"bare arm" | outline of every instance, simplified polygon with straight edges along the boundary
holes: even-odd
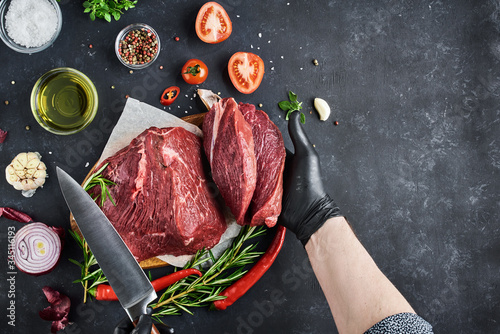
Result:
[[[329,219],[317,232],[312,235],[305,247],[309,257],[310,261],[331,309],[339,333],[362,333],[381,320],[391,315],[404,312],[414,313],[413,309],[401,294],[379,269],[371,257],[359,241],[344,217],[335,217]]]

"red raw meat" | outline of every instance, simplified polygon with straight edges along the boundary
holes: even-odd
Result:
[[[257,179],[256,186],[249,209],[247,213],[247,224],[253,226],[257,226],[265,224],[269,227],[273,227],[276,223],[281,210],[283,187],[283,173],[285,165],[286,152],[281,132],[264,111],[256,109],[254,105],[240,103],[239,108],[247,122],[251,125],[254,142],[256,160],[257,162]]]
[[[192,133],[180,127],[159,129],[154,126],[141,134],[127,146],[100,164],[110,163],[103,172],[104,177],[117,184],[108,188],[116,204],[116,208],[108,199],[105,203],[103,211],[114,226],[138,261],[161,255],[181,255],[192,254],[203,248],[210,248],[216,245],[227,226],[221,209],[216,200],[214,192],[203,168],[201,139]],[[91,191],[95,194],[101,193],[98,186]]]
[[[225,202],[235,217],[237,223],[241,225],[245,224],[245,215],[252,199],[257,180],[256,159],[254,151],[254,143],[251,126],[245,120],[233,98],[226,98],[213,105],[205,117],[203,125],[204,139],[203,145],[212,170],[212,176]]]

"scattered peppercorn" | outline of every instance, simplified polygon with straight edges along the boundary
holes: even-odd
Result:
[[[9,105],[9,101],[7,100],[3,103],[5,103],[5,105]]]
[[[115,86],[113,85],[112,84],[111,89],[115,89]]]
[[[91,44],[90,43],[88,47],[91,49],[93,48],[93,45]]]
[[[317,66],[319,65],[319,63],[317,59],[314,59],[313,62],[314,65]]]
[[[164,67],[162,65],[158,67],[160,68],[158,69],[163,70]]]
[[[262,105],[264,104],[260,103],[257,105],[261,108],[264,106]]]
[[[177,36],[173,39],[175,39],[175,41],[179,41],[181,39]]]
[[[129,73],[132,74],[133,72],[133,70],[130,70]]]
[[[340,123],[337,121],[335,121],[334,124],[336,126]]]
[[[158,41],[156,35],[146,28],[142,28],[129,31],[121,41],[120,43],[119,52],[122,59],[125,63],[133,65],[142,65],[151,62],[154,58],[158,51]]]
[[[30,130],[30,126],[28,125],[26,125],[25,128],[28,132]]]
[[[128,99],[129,97],[128,93],[126,96],[125,94],[125,98]]]

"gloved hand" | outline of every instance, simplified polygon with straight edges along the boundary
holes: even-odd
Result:
[[[290,115],[288,126],[288,130],[295,150],[295,155],[287,154],[287,160],[285,166],[285,172],[283,202],[279,223],[286,227],[293,232],[305,247],[311,236],[315,232],[331,217],[341,216],[339,208],[325,191],[321,178],[321,174],[319,157],[309,140],[300,123],[300,113],[295,112]]]
[[[148,307],[148,314],[144,314],[140,316],[136,326],[135,327],[128,317],[121,320],[114,330],[113,334],[150,334],[152,329],[152,318],[151,320],[152,309]]]

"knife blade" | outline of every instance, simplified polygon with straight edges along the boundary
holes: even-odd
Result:
[[[148,278],[116,230],[99,207],[90,196],[75,180],[58,166],[56,171],[63,196],[80,230],[108,281],[132,322],[142,314],[146,314],[147,305],[158,297]]]

